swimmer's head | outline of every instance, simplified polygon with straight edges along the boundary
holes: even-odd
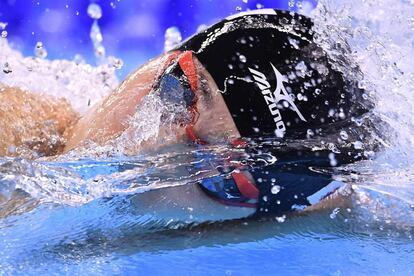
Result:
[[[362,104],[362,91],[351,81],[344,78],[342,74],[332,68],[324,52],[313,40],[312,22],[308,18],[294,13],[264,9],[232,16],[191,37],[176,49],[182,52],[191,51],[210,74],[222,95],[241,137],[301,137],[307,134],[310,128],[314,133],[318,129],[334,123],[349,121],[354,117],[366,112],[366,105]]]

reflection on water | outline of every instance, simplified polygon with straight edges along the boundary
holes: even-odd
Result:
[[[74,273],[119,273],[131,271],[145,272],[150,268],[156,273],[166,273],[172,267],[177,271],[188,272],[187,268],[199,274],[246,274],[257,273],[284,272],[288,274],[303,272],[319,274],[326,271],[330,274],[340,275],[354,272],[387,274],[392,272],[406,274],[413,272],[414,197],[412,160],[414,121],[411,112],[414,102],[412,91],[414,87],[414,63],[411,58],[414,45],[413,24],[414,5],[408,1],[392,1],[322,0],[313,15],[317,29],[316,41],[326,50],[333,64],[347,76],[358,80],[359,84],[376,103],[374,114],[387,123],[386,134],[385,149],[373,159],[335,168],[312,166],[312,172],[321,176],[329,175],[333,180],[346,184],[347,190],[352,192],[342,196],[344,202],[328,204],[320,210],[259,218],[246,218],[249,213],[233,213],[232,209],[216,210],[201,201],[186,201],[182,195],[199,196],[194,184],[199,180],[218,175],[216,168],[226,166],[224,161],[229,154],[238,156],[245,166],[261,167],[283,161],[278,155],[262,152],[247,156],[238,150],[218,145],[201,149],[188,146],[132,157],[121,156],[106,148],[94,148],[87,152],[71,153],[53,160],[42,159],[31,161],[19,158],[0,158],[0,268],[5,274],[47,272]],[[78,61],[34,59],[9,48],[6,41],[7,33],[0,40],[0,63],[3,67],[0,82],[10,86],[17,86],[41,93],[66,97],[79,112],[86,112],[93,104],[114,89],[118,82],[114,74],[115,67],[104,63],[96,68]],[[207,162],[199,167],[200,152]],[[304,141],[302,146],[314,148],[310,141]],[[346,133],[337,133],[345,139]]]

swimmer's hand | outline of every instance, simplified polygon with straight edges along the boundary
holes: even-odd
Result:
[[[78,115],[67,101],[63,99],[56,99],[49,96],[31,93],[17,88],[7,87],[2,87],[0,92],[0,156],[18,156],[28,158],[34,158],[42,156],[50,156],[58,154],[62,152],[64,147],[66,138],[70,133],[70,128],[78,119]]]

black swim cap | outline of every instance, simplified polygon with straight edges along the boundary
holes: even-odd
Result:
[[[304,16],[289,12],[265,9],[231,16],[188,39],[178,49],[183,51],[192,50],[214,79],[222,94],[228,108],[242,137],[270,137],[303,138],[310,130],[318,132],[332,124],[340,126],[350,122],[351,118],[367,112],[362,96],[363,92],[354,82],[345,79],[341,73],[333,69],[324,52],[313,40],[312,21]]]

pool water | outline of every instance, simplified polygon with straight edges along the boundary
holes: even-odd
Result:
[[[414,117],[411,112],[414,106],[414,62],[412,56],[414,45],[414,2],[406,0],[321,0],[311,15],[315,23],[315,41],[327,52],[332,64],[349,78],[356,78],[376,105],[373,112],[385,123],[383,150],[372,159],[334,168],[335,181],[347,184],[352,190],[347,205],[329,206],[319,210],[288,215],[258,218],[225,219],[224,214],[216,213],[212,216],[197,212],[193,207],[174,204],[174,198],[157,198],[157,190],[173,196],[212,172],[182,174],[194,163],[195,147],[171,148],[160,152],[129,156],[110,146],[94,147],[85,151],[69,153],[53,160],[45,159],[0,158],[0,275],[69,274],[94,274],[215,275],[359,275],[363,274],[390,275],[409,275],[414,273],[414,170],[413,166],[414,140]],[[0,43],[0,64],[8,63],[13,73],[0,73],[0,82],[50,94],[65,96],[79,112],[88,110],[89,100],[98,101],[116,87],[119,81],[115,75],[116,65],[104,62],[98,66],[64,60],[32,59],[10,48],[5,38]],[[220,163],[229,150],[219,145],[210,147],[213,160]],[[350,66],[358,66],[363,75],[354,76]]]

